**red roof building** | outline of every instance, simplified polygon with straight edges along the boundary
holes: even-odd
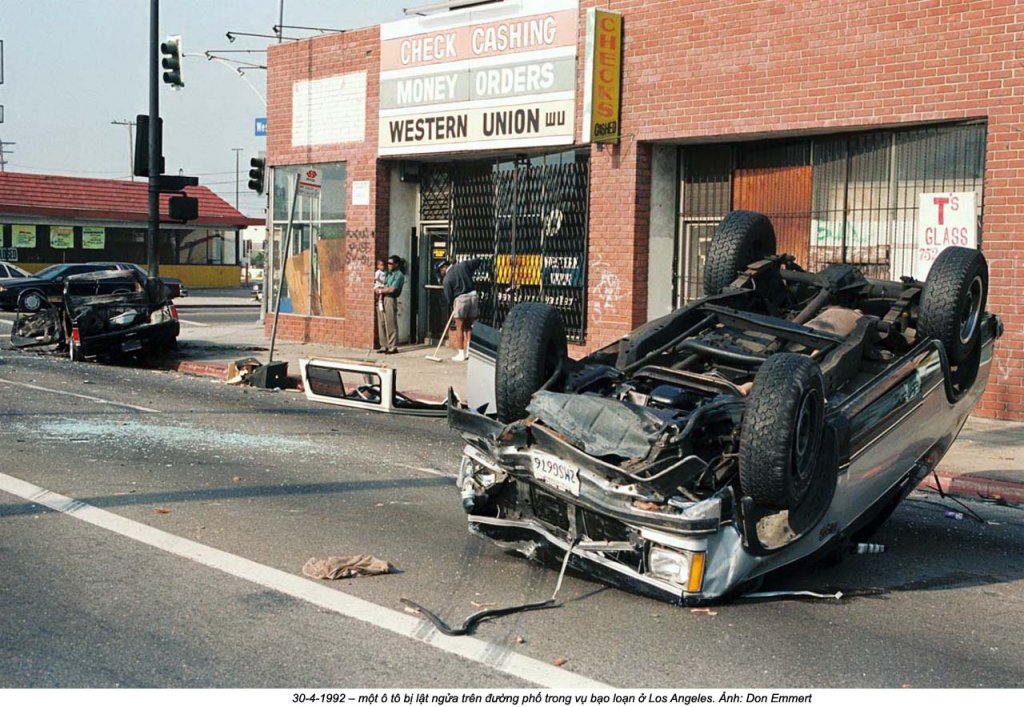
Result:
[[[15,262],[33,271],[52,263],[109,260],[145,263],[148,222],[148,182],[18,173],[0,173],[0,260]],[[158,247],[162,272],[180,277],[189,287],[236,286],[243,253],[240,231],[248,226],[265,224],[264,220],[247,217],[205,186],[187,188],[184,193],[198,200],[198,218],[187,223],[167,222],[169,193],[160,196],[161,225]]]
[[[147,223],[148,217],[148,183],[144,181],[133,182],[129,181],[7,172],[0,174],[0,221],[7,222],[11,216],[23,215],[107,222]],[[187,195],[199,199],[199,217],[191,226],[220,226],[241,227],[264,224],[265,220],[248,218],[205,186],[186,188]],[[167,205],[170,195],[162,194],[160,200],[161,219],[167,219]]]

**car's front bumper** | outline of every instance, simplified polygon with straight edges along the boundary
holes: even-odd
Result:
[[[82,337],[79,343],[79,351],[82,357],[90,357],[102,355],[113,355],[125,353],[149,353],[169,344],[180,334],[180,324],[176,321],[172,320],[155,324],[150,324],[110,333],[86,337]]]
[[[602,546],[609,547],[599,542],[572,543],[547,529],[542,523],[530,520],[517,520],[477,515],[468,515],[469,531],[490,540],[505,549],[517,551],[527,557],[551,565],[563,563],[566,552],[570,553],[568,564],[570,568],[596,580],[656,599],[682,605],[697,605],[707,601],[700,593],[688,593],[680,586],[643,574],[620,562],[608,559]]]

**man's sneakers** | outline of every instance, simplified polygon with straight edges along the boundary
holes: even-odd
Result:
[[[452,361],[459,362],[467,361],[468,357],[466,355],[465,351],[460,349],[456,355],[451,358]]]

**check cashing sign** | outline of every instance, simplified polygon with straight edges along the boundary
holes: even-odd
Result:
[[[515,0],[411,19],[381,25],[381,65],[379,155],[400,155],[571,144],[574,138],[576,66],[579,0]]]

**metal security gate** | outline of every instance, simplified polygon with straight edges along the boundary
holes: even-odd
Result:
[[[532,164],[526,159],[512,163],[459,165],[453,173],[451,233],[449,243],[450,258],[457,260],[479,257],[486,263],[476,274],[477,289],[481,298],[481,321],[499,328],[514,304],[521,302],[545,302],[561,311],[569,341],[583,343],[585,335],[589,162],[585,160],[552,164]]]
[[[983,176],[987,129],[983,121],[785,140],[694,146],[680,149],[680,207],[674,278],[677,306],[703,295],[703,270],[707,244],[717,222],[733,209],[748,209],[766,213],[774,223],[780,250],[797,256],[799,264],[816,271],[832,263],[852,263],[869,276],[892,280],[912,273],[917,227],[917,201],[919,193],[974,191],[977,195],[978,233],[982,233]]]

